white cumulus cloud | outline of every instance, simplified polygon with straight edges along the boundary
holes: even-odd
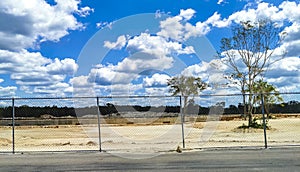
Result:
[[[190,8],[185,10],[181,9],[180,12],[179,16],[183,18],[185,20],[189,20],[195,15],[196,11]]]
[[[15,96],[17,89],[17,87],[13,86],[4,87],[0,86],[0,97],[11,97]]]
[[[128,39],[127,36],[123,35],[122,35],[118,37],[116,42],[104,41],[104,47],[111,49],[120,49],[124,47],[125,46]]]
[[[161,30],[156,34],[163,37],[164,37],[168,39],[170,38],[177,41],[185,41],[192,37],[204,36],[205,35],[211,31],[211,27],[214,26],[220,27],[224,27],[228,26],[228,21],[224,20],[221,20],[221,19],[220,15],[216,12],[206,20],[204,21],[199,21],[194,24],[194,25],[188,22],[195,14],[196,12],[192,9],[188,9],[184,10],[181,10],[179,15],[173,17],[169,17],[166,19],[160,22],[160,26]]]
[[[77,70],[78,66],[73,59],[67,58],[60,60],[56,57],[54,60],[47,58],[43,56],[38,52],[28,52],[27,50],[23,50],[19,52],[13,52],[6,50],[0,50],[0,73],[5,74],[9,74],[11,79],[15,81],[20,87],[20,89],[26,92],[32,93],[38,89],[34,88],[39,86],[48,87],[52,87],[52,85],[63,85],[67,76],[72,76]]]
[[[143,52],[151,54],[157,54],[158,58],[160,56],[167,56],[171,54],[171,53],[182,54],[191,54],[195,52],[192,46],[190,46],[184,47],[181,43],[174,41],[169,41],[160,36],[153,36],[147,33],[142,33],[141,35],[137,36],[136,36],[128,41],[127,49],[132,53],[137,52]]]
[[[13,79],[17,85],[12,87],[1,87],[1,89],[9,89],[14,91],[18,89],[22,90],[27,93],[31,93],[59,95],[72,91],[71,87],[66,78],[73,75],[77,70],[78,66],[73,58],[69,58],[59,59],[59,57],[53,59],[48,57],[44,57],[40,52],[29,52],[28,48],[37,49],[42,42],[49,41],[58,41],[63,37],[67,35],[74,30],[81,30],[85,28],[84,24],[78,21],[77,17],[86,17],[94,10],[87,6],[81,6],[81,0],[54,0],[54,5],[52,5],[45,0],[0,0],[0,37],[3,38],[0,43],[0,74],[9,74],[12,81]]]
[[[167,80],[171,77],[165,74],[159,74],[157,73],[153,75],[154,76],[144,78],[143,83],[144,86],[147,87],[166,87],[167,85]]]
[[[80,1],[76,0],[56,0],[56,5],[49,5],[46,1],[42,0],[1,0],[0,3],[1,8],[0,11],[0,36],[5,39],[0,42],[0,49],[9,50],[20,50],[24,48],[30,48],[34,47],[40,43],[44,41],[59,41],[63,37],[69,34],[69,33],[72,30],[84,29],[84,24],[81,23],[75,18],[74,13],[79,13],[82,17],[87,15],[93,10],[88,7],[79,7]]]

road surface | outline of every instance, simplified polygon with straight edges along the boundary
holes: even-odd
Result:
[[[44,153],[36,153],[10,154],[4,153],[0,154],[0,171],[269,171],[284,171],[288,172],[293,171],[300,171],[300,148],[274,148],[272,149],[258,149],[236,150],[225,149],[217,150],[211,150],[189,151],[181,153],[173,152],[166,153],[161,155],[146,159],[132,159],[122,158],[108,153],[98,152],[74,152],[52,153],[42,152]]]

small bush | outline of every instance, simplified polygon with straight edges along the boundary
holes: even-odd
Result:
[[[258,123],[256,118],[255,117],[253,121],[249,126],[244,124],[243,125],[238,127],[238,129],[246,129],[251,128],[260,129],[264,129],[264,127],[263,123]],[[268,129],[270,129],[270,125],[269,127],[267,121],[266,123],[266,129],[270,130]]]

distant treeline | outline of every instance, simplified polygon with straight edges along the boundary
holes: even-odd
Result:
[[[49,106],[41,107],[32,107],[26,105],[15,107],[15,117],[34,117],[38,118],[45,114],[50,115],[55,117],[74,116],[81,117],[87,115],[96,115],[98,111],[97,106],[87,107],[82,108],[66,107]],[[163,106],[159,107],[141,106],[115,106],[109,103],[105,106],[99,106],[100,113],[105,116],[113,114],[117,115],[122,113],[129,112],[153,112],[176,113],[180,112],[180,106]],[[239,106],[231,105],[225,108],[220,104],[215,106],[209,107],[202,107],[198,105],[189,105],[186,112],[189,114],[193,114],[206,115],[210,113],[219,113],[223,110],[223,114],[243,114],[243,105],[237,105]],[[279,105],[280,104],[273,105],[270,110],[270,113],[276,114],[279,113],[300,113],[300,102],[296,101],[292,101]],[[0,107],[0,118],[12,118],[12,106],[8,107]],[[255,107],[253,113],[261,113],[261,107]]]

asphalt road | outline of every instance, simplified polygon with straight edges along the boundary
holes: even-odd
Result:
[[[106,153],[101,152],[75,152],[53,153],[37,153],[11,154],[0,154],[0,171],[269,171],[284,171],[288,172],[293,171],[300,171],[300,148],[273,148],[275,149],[231,150],[205,150],[179,153],[175,152],[167,153],[152,158],[144,159],[131,159],[123,158]]]

